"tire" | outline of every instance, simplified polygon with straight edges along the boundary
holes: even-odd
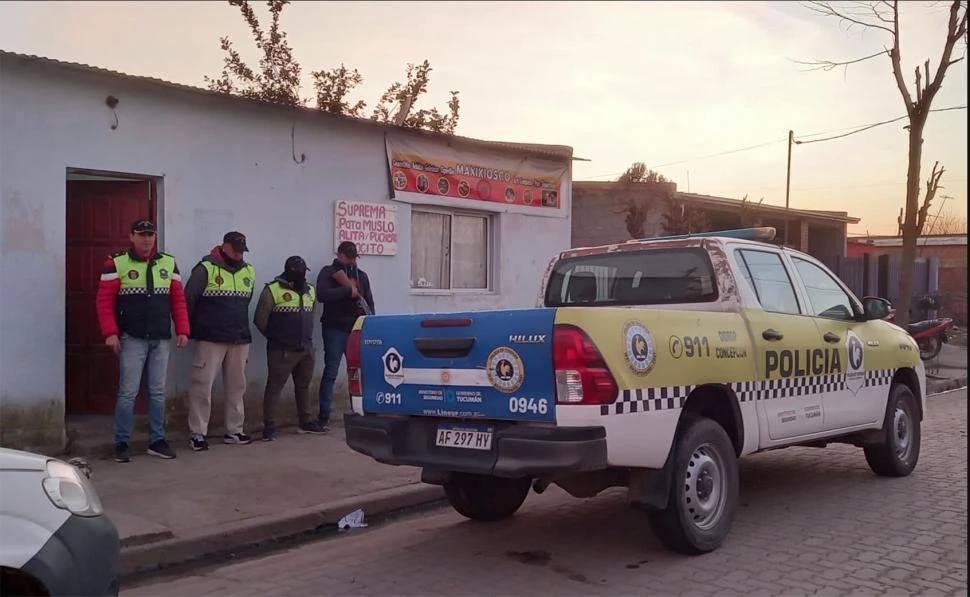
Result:
[[[903,384],[896,383],[891,387],[887,409],[882,431],[883,439],[881,443],[864,447],[865,458],[871,470],[877,475],[891,477],[906,477],[916,468],[920,452],[921,440],[921,428],[916,398],[910,388]]]
[[[942,339],[937,335],[933,335],[918,343],[920,351],[920,358],[924,361],[929,361],[937,357],[941,351],[942,347]]]
[[[26,573],[12,568],[4,567],[0,569],[0,597],[47,597],[49,594],[42,584],[34,578]]]
[[[460,514],[472,520],[487,522],[500,520],[510,517],[521,507],[527,496],[531,486],[531,478],[510,479],[491,476],[462,473],[453,473],[448,482],[444,484],[444,491],[451,506]]]
[[[664,546],[676,552],[691,555],[703,554],[715,550],[723,543],[731,528],[738,503],[739,481],[738,463],[732,442],[724,429],[713,420],[689,413],[682,422],[672,452],[674,468],[667,508],[647,513],[652,529]]]

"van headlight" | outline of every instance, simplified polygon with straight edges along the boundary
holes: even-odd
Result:
[[[102,503],[95,489],[89,480],[75,467],[57,460],[48,460],[46,467],[48,477],[43,480],[43,487],[48,497],[56,507],[66,510],[78,516],[91,517],[98,516],[103,513]]]

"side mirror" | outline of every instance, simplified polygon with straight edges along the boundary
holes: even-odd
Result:
[[[886,299],[879,297],[866,297],[862,300],[864,311],[864,318],[866,321],[886,318],[891,314],[891,303]]]

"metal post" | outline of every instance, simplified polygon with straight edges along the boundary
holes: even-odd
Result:
[[[784,235],[784,244],[788,246],[789,240],[789,226],[790,214],[787,213],[789,209],[790,191],[791,169],[791,161],[793,138],[793,131],[789,129],[788,142],[787,171],[786,184],[786,194],[785,207],[786,209]]]

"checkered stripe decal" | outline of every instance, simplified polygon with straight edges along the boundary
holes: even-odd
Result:
[[[224,290],[205,290],[201,295],[205,297],[236,297],[245,298],[250,296],[250,291]]]
[[[283,313],[297,313],[303,311],[312,311],[313,307],[309,305],[304,305],[302,308],[298,306],[274,306],[273,311]]]
[[[890,385],[895,373],[895,370],[875,370],[866,372],[865,385],[867,387]]]
[[[132,287],[124,288],[124,287],[119,289],[118,296],[125,295],[143,295],[148,294],[148,288],[130,288]],[[154,288],[152,292],[154,294],[169,294],[169,288],[162,287],[164,288]]]
[[[771,400],[806,396],[814,394],[834,392],[846,389],[846,374],[829,375],[760,381],[731,382],[727,384],[735,393],[740,403],[758,400]],[[622,390],[616,402],[608,405],[600,405],[600,415],[630,414],[682,408],[694,386],[674,386],[626,390]],[[882,386],[889,386],[893,377],[895,370],[875,370],[866,372],[865,387]]]

